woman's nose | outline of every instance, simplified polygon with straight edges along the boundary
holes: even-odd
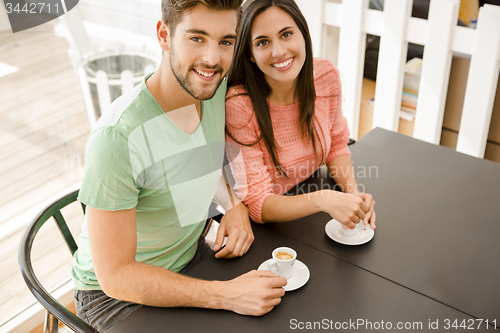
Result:
[[[275,43],[274,44],[273,53],[273,57],[278,58],[283,57],[286,53],[286,48],[284,48],[282,44],[278,42],[277,42]]]

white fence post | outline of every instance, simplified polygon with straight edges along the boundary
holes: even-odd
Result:
[[[312,41],[313,51],[314,57],[324,57],[323,51],[323,47],[325,34],[325,27],[323,22],[324,6],[324,0],[296,0],[296,2],[307,21]]]
[[[124,94],[128,92],[133,89],[134,85],[133,80],[133,73],[129,70],[125,70],[120,74],[121,84],[121,94]]]
[[[109,86],[108,79],[106,72],[102,70],[98,70],[96,74],[96,79],[97,93],[99,102],[100,110],[101,115],[106,111],[111,104],[111,99]]]
[[[500,6],[486,5],[480,9],[476,33],[475,44],[472,55],[471,60],[458,139],[457,146],[457,151],[482,158],[484,155],[491,118],[492,110],[499,74],[500,38]]]
[[[339,49],[338,64],[339,71],[341,76],[343,101],[342,106],[344,116],[347,118],[351,137],[357,140],[358,134],[362,85],[364,56],[365,52],[366,36],[364,30],[365,14],[368,9],[368,0],[352,0],[343,2],[342,23],[339,39]]]
[[[457,23],[460,1],[458,0],[433,0],[430,4],[428,23],[427,41],[425,45],[418,97],[414,133],[414,137],[435,144],[439,144],[440,140],[448,85],[450,72],[452,55],[451,46],[452,36]]]
[[[384,27],[380,43],[378,67],[377,72],[373,123],[373,127],[379,127],[393,131],[398,131],[404,72],[404,67],[406,62],[407,46],[406,36],[407,22],[411,14],[412,0],[386,0],[384,4]]]

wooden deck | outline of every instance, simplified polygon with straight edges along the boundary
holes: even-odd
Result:
[[[0,324],[13,315],[35,301],[22,279],[17,262],[17,254],[20,238],[26,226],[45,205],[70,189],[78,187],[83,173],[83,150],[90,129],[88,124],[77,78],[66,52],[70,48],[65,39],[55,35],[54,27],[57,22],[52,22],[21,33],[0,33],[0,61],[19,68],[18,72],[0,78],[0,188],[0,268]],[[43,227],[35,241],[33,258],[36,272],[46,289],[50,290],[70,277],[71,257],[54,225]],[[74,234],[78,234],[83,219],[78,205],[68,207],[69,224]]]

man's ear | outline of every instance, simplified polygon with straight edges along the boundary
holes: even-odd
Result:
[[[156,25],[157,35],[158,41],[160,46],[163,51],[169,51],[170,47],[169,45],[170,35],[170,30],[166,23],[162,20],[159,20]]]

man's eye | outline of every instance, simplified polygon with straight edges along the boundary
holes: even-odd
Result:
[[[225,46],[229,46],[233,45],[233,42],[231,41],[221,41],[221,44]]]
[[[267,45],[269,42],[266,40],[262,40],[258,42],[256,46],[259,47]]]
[[[190,39],[196,42],[200,42],[203,40],[201,38],[197,37],[193,37]]]

